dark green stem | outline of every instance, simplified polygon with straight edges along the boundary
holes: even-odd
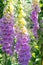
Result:
[[[4,3],[3,5],[3,0],[0,0],[0,17],[1,19],[3,15]]]
[[[41,65],[43,65],[43,44],[41,44],[41,52],[42,56],[41,61]]]
[[[5,52],[5,60],[4,65],[7,65],[7,56]]]

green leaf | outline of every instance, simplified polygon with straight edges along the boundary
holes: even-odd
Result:
[[[36,62],[40,60],[40,58],[38,58],[35,60]]]
[[[33,65],[33,62],[31,60],[28,65]]]
[[[11,65],[11,63],[10,58],[7,63],[7,65]]]

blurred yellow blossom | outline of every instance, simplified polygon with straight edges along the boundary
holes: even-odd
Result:
[[[25,26],[21,27],[20,26],[20,30],[23,32],[21,33],[28,34],[27,30]]]
[[[24,18],[22,18],[17,22],[21,25],[26,25],[26,22]]]
[[[38,1],[40,0],[32,0],[34,5],[35,5],[40,2]]]
[[[5,15],[8,13],[14,14],[14,7],[12,3],[13,2],[10,2],[6,5],[8,6],[5,6],[3,13]]]
[[[20,16],[21,14],[24,18],[26,15],[23,10],[20,10]]]

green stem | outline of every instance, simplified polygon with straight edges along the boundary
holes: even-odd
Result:
[[[41,54],[42,56],[41,61],[41,65],[43,65],[43,44],[41,44]]]
[[[4,3],[3,5],[3,0],[0,0],[0,17],[1,19],[3,15]]]
[[[5,63],[4,61],[5,65],[7,65],[7,56],[5,52]]]

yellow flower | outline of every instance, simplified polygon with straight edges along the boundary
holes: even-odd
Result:
[[[22,18],[22,14],[20,14],[19,13],[18,18]]]
[[[13,4],[15,2],[13,0],[9,0],[7,1]]]
[[[21,25],[26,25],[27,24],[24,18],[21,18],[18,23]]]
[[[23,10],[20,10],[20,12],[18,16],[18,18],[21,18],[26,16],[26,15]]]
[[[5,16],[8,12],[8,4],[4,9],[3,13]]]
[[[33,0],[33,4],[37,5],[35,4],[39,3],[39,0]]]
[[[22,9],[20,12],[24,18],[26,15]]]
[[[20,26],[20,30],[23,32],[21,33],[28,34],[27,30],[25,26],[21,27]]]
[[[22,10],[23,8],[21,4],[20,3],[19,9]]]
[[[24,10],[21,10],[18,16],[18,18],[21,18],[26,16],[26,14],[22,11]]]
[[[14,7],[12,3],[10,1],[4,9],[3,14],[6,15],[8,13],[14,14]]]
[[[18,16],[18,18],[22,18],[23,16],[21,12]]]
[[[10,8],[10,12],[13,13],[14,13],[14,7],[12,3],[9,3]]]

